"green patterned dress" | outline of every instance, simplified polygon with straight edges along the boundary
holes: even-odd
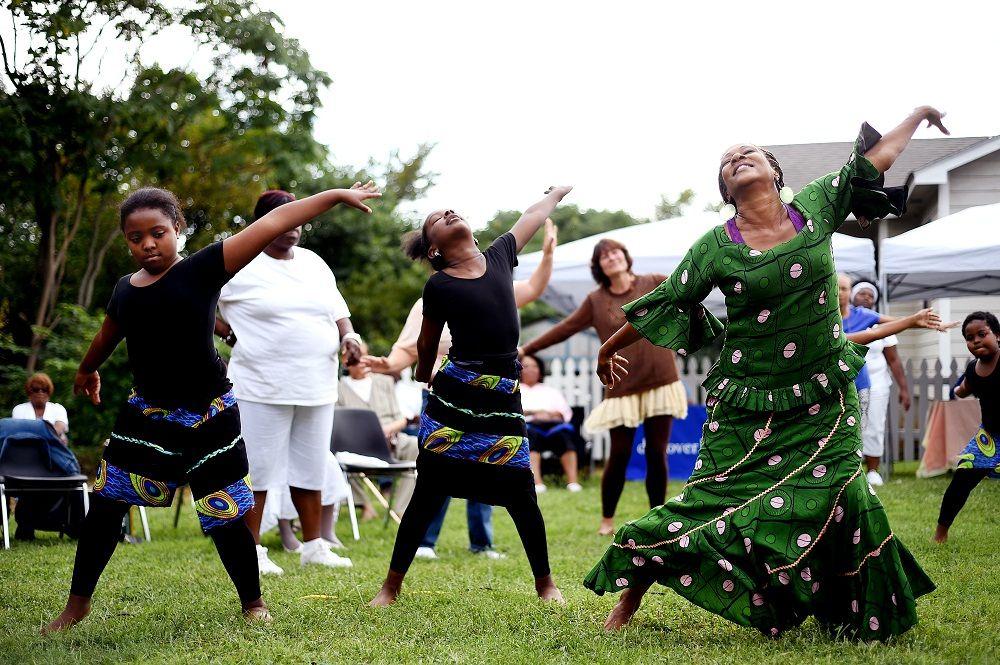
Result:
[[[699,239],[671,276],[653,292],[624,307],[629,321],[643,336],[682,355],[694,351],[723,331],[723,325],[700,304],[716,285],[726,296],[728,323],[722,355],[705,380],[709,409],[695,470],[681,494],[618,529],[612,545],[584,581],[597,594],[620,591],[652,578],[698,605],[732,621],[774,636],[814,615],[831,633],[864,639],[884,639],[910,629],[917,621],[915,599],[935,587],[893,532],[881,503],[867,482],[861,463],[861,417],[853,379],[863,364],[865,348],[848,341],[842,330],[831,236],[853,210],[858,219],[874,219],[899,210],[876,168],[862,155],[881,137],[865,124],[845,167],[807,185],[793,200],[789,214],[803,223],[797,236],[765,252],[734,241],[723,225]]]

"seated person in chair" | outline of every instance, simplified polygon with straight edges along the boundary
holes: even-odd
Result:
[[[44,373],[35,373],[26,381],[25,390],[28,398],[27,402],[15,406],[12,411],[12,417],[17,419],[44,420],[53,426],[57,435],[64,443],[68,443],[67,435],[68,429],[68,419],[66,409],[61,405],[50,400],[54,390],[54,385],[50,377]]]
[[[572,413],[565,397],[559,390],[543,384],[545,370],[543,360],[535,355],[526,355],[522,358],[521,385],[522,404],[527,426],[530,449],[530,460],[535,482],[536,494],[547,490],[542,480],[541,467],[542,452],[549,451],[559,456],[567,481],[567,489],[573,493],[583,489],[577,481],[578,463],[577,448],[582,442],[579,435],[570,423]]]

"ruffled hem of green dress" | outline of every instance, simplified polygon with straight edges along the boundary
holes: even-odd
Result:
[[[761,412],[786,411],[828,400],[840,390],[853,381],[864,365],[867,348],[848,340],[839,358],[829,366],[822,368],[795,384],[782,387],[763,387],[753,384],[760,379],[751,378],[739,379],[724,374],[719,363],[713,365],[702,384],[709,397],[746,410]]]

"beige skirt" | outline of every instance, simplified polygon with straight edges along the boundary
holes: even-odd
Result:
[[[635,428],[647,418],[667,415],[682,419],[686,418],[688,402],[684,384],[679,380],[672,383],[638,393],[621,397],[606,398],[592,410],[583,425],[584,434],[593,434],[621,426]]]

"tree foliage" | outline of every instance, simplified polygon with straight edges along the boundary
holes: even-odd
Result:
[[[692,202],[695,196],[695,191],[689,188],[679,193],[675,198],[670,198],[666,195],[661,195],[660,200],[655,209],[655,219],[660,220],[667,219],[681,216],[685,210]]]

